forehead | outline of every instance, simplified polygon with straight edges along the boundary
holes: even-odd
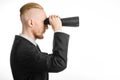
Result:
[[[42,9],[35,9],[33,10],[35,14],[37,19],[43,20],[46,19],[47,16],[46,15],[45,11]]]

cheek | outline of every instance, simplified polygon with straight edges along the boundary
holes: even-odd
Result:
[[[41,21],[40,23],[39,19],[36,23],[36,30],[38,34],[43,33],[44,29],[44,23]]]
[[[37,31],[39,34],[43,33],[44,29],[44,26],[42,25],[38,25],[37,28],[38,26]]]
[[[39,22],[39,28],[40,30],[44,30],[44,25],[42,21],[40,24]]]

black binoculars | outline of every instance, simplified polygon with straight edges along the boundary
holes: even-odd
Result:
[[[61,18],[62,26],[74,27],[78,27],[79,25],[79,17],[77,16],[75,17],[71,17],[65,18]],[[44,22],[45,25],[50,25],[48,17]]]

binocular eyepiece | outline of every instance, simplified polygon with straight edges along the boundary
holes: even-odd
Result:
[[[78,27],[79,25],[79,17],[77,16],[75,17],[71,17],[65,18],[61,18],[62,26],[74,27]],[[50,25],[48,17],[44,22],[45,25]]]

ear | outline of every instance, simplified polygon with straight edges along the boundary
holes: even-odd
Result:
[[[29,19],[28,22],[29,27],[33,27],[33,20],[31,19]]]

